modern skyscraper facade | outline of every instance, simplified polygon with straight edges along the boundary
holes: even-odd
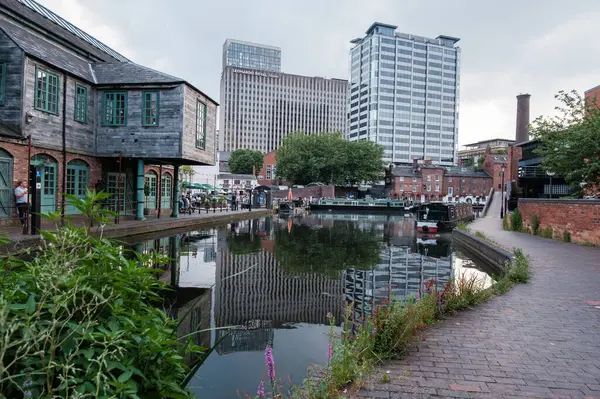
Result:
[[[445,166],[456,165],[457,159],[460,78],[460,48],[456,46],[458,38],[442,36],[433,39],[396,32],[397,26],[379,23],[375,23],[366,31],[366,37],[352,40],[354,46],[350,52],[349,128],[346,137],[350,140],[370,140],[384,146],[384,162],[408,165],[414,159],[431,159],[433,163]]]
[[[274,49],[276,47],[250,44],[239,47],[233,45],[239,42],[228,39],[224,46],[223,69],[221,77],[221,97],[219,151],[230,151],[243,148],[259,150],[266,153],[277,149],[284,137],[291,133],[298,132],[313,134],[324,132],[335,132],[346,133],[347,119],[347,103],[348,81],[340,79],[304,76],[275,72],[273,67],[280,66],[280,60],[257,61],[256,57],[261,48]]]
[[[236,40],[231,39],[227,39],[223,46],[223,67],[228,66],[253,69],[274,72],[281,72],[281,49],[277,47]]]

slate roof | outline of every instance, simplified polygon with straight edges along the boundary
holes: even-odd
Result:
[[[255,176],[254,176],[250,174],[241,174],[223,173],[219,173],[218,175],[218,179],[223,180],[223,179],[236,180],[256,180]]]
[[[434,168],[443,169],[446,176],[476,177],[491,177],[486,172],[482,171],[476,171],[472,168],[450,167],[442,167],[434,165],[419,165],[419,169],[415,172],[412,166],[395,166],[392,170],[392,176],[415,177],[421,177],[421,169],[429,167]]]
[[[506,155],[494,155],[492,154],[491,156],[493,163],[507,163],[508,161],[508,156]]]
[[[394,166],[391,172],[393,176],[416,177],[420,176],[420,175],[419,171],[415,172],[412,166]]]
[[[45,7],[32,0],[0,0],[0,4],[44,30],[70,43],[74,46],[93,56],[95,59],[108,62],[114,60],[127,61],[128,59],[114,50],[99,41],[81,30],[51,11]]]
[[[445,167],[445,175],[448,176],[472,177],[490,177],[490,175],[484,171],[477,171],[472,168],[450,167]]]
[[[122,62],[117,61],[109,62],[92,63],[88,60],[22,27],[11,21],[2,20],[3,24],[0,28],[11,40],[27,54],[40,60],[52,66],[65,71],[92,84],[146,84],[185,83],[208,99],[216,105],[219,105],[215,100],[185,80],[135,63],[130,61]],[[17,0],[0,0],[0,4],[7,2],[13,3]]]
[[[178,78],[155,70],[132,62],[116,62],[112,63],[96,63],[92,64],[96,79],[96,84],[125,84],[148,83],[185,83],[184,79]]]
[[[45,39],[32,33],[24,28],[10,22],[6,22],[0,27],[15,43],[18,46],[26,53],[47,63],[55,67],[68,71],[74,75],[91,83],[95,83],[94,77],[88,61]]]

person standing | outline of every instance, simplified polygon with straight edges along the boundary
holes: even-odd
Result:
[[[28,204],[27,199],[27,189],[25,181],[18,181],[17,185],[14,190],[15,200],[21,225],[24,226],[26,222],[25,214]]]

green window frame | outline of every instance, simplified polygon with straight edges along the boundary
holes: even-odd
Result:
[[[59,79],[58,75],[49,72],[41,68],[36,68],[35,72],[36,76],[35,95],[34,108],[46,112],[53,114],[58,115],[59,93]]]
[[[102,126],[127,126],[127,92],[121,91],[117,91],[115,92],[103,92],[102,111]]]
[[[159,126],[159,92],[155,91],[143,91],[142,94],[142,126]]]
[[[88,96],[88,92],[87,87],[76,83],[75,89],[74,120],[80,122],[87,123],[87,114]]]
[[[206,104],[199,100],[197,100],[196,115],[196,148],[201,149],[206,149]]]
[[[4,105],[5,104],[6,94],[6,63],[1,63],[0,66],[0,105]]]

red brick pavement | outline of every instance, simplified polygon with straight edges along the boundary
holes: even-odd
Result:
[[[530,283],[517,286],[507,293],[478,306],[472,310],[457,313],[429,329],[425,340],[412,347],[404,359],[385,363],[355,398],[522,398],[526,397],[547,398],[600,398],[600,310],[588,303],[600,300],[600,249],[568,244],[525,234],[503,231],[499,213],[499,197],[486,218],[476,221],[471,229],[482,231],[489,237],[507,248],[520,247],[529,256],[533,275]],[[389,370],[390,383],[382,383],[382,374]]]

